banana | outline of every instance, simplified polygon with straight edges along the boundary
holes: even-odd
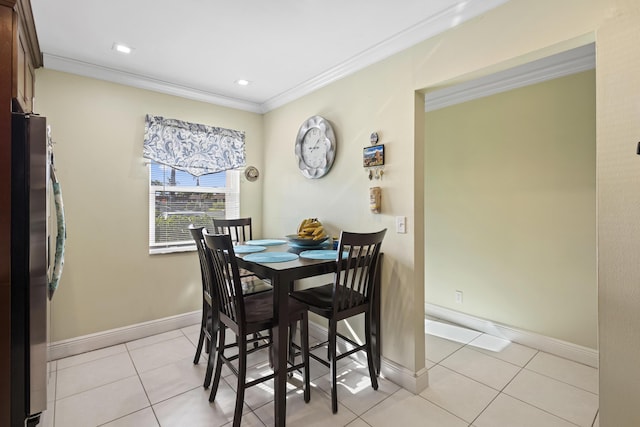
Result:
[[[310,220],[311,219],[307,218],[302,221],[298,228],[298,233],[302,232],[302,231],[306,225]]]
[[[322,224],[317,218],[305,218],[299,225],[297,234],[299,238],[304,239],[308,239],[319,240],[327,237]]]

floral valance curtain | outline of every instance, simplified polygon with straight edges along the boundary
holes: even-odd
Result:
[[[197,176],[243,167],[246,163],[245,151],[244,132],[165,118],[158,116],[146,115],[143,156],[147,158]]]

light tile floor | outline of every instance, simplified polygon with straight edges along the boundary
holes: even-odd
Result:
[[[347,361],[340,365],[339,412],[331,414],[328,371],[322,365],[312,362],[311,373],[313,387],[310,403],[305,404],[299,382],[291,381],[287,403],[287,426],[315,426],[383,427],[390,426],[477,427],[589,427],[598,426],[598,373],[595,369],[495,337],[442,322],[426,320],[426,364],[429,370],[429,387],[417,396],[381,377],[378,391],[371,389],[366,366],[356,361]],[[208,403],[208,392],[202,386],[206,364],[204,357],[198,365],[192,364],[199,328],[194,326],[59,360],[52,363],[49,409],[43,414],[43,427],[141,427],[228,426],[232,420],[235,396],[235,377],[225,367],[216,402]],[[272,382],[268,382],[249,389],[246,394],[242,426],[273,426]],[[250,375],[256,375],[268,368],[266,352],[258,352],[249,357]]]

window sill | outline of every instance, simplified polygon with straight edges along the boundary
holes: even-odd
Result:
[[[190,246],[176,247],[165,248],[167,247],[159,248],[149,248],[149,255],[158,255],[175,253],[188,252],[192,252],[197,250],[195,244]]]

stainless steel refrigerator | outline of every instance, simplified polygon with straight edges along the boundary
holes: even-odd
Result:
[[[38,425],[42,411],[46,410],[47,398],[47,378],[48,374],[47,359],[48,247],[47,220],[47,199],[48,171],[46,118],[35,115],[12,113],[11,242],[11,427]]]

